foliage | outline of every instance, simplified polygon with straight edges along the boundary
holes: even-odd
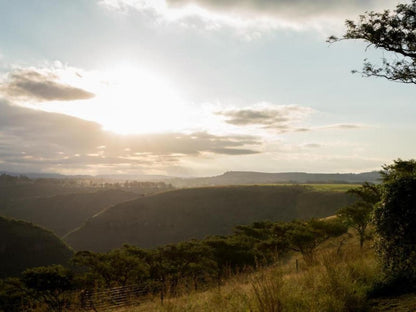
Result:
[[[71,303],[64,293],[72,288],[72,272],[60,265],[54,265],[47,267],[40,267],[29,269],[23,272],[22,277],[22,281],[25,286],[30,292],[31,297],[36,300],[47,304],[49,311],[55,311],[60,312]]]
[[[356,39],[363,40],[376,48],[391,52],[393,54],[391,58],[382,57],[382,65],[375,65],[365,59],[362,74],[367,77],[371,76],[382,77],[393,81],[397,81],[405,83],[416,83],[416,0],[412,0],[410,4],[399,4],[393,12],[386,10],[383,12],[367,12],[359,17],[359,21],[355,22],[351,20],[346,20],[347,31],[341,39]],[[328,40],[332,42],[339,40],[336,36],[331,36]]]
[[[22,311],[22,307],[29,306],[31,301],[28,295],[28,291],[26,290],[22,281],[18,278],[8,278],[0,281],[0,312],[18,312]]]
[[[124,246],[123,248],[112,251],[108,253],[96,253],[87,251],[83,251],[76,253],[72,260],[73,264],[86,268],[88,270],[84,274],[84,280],[78,280],[89,288],[104,287],[108,288],[116,286],[124,286],[130,283],[136,284],[143,280],[148,271],[148,265],[145,263],[144,258],[147,254],[145,251],[135,247],[129,246]]]
[[[381,199],[381,191],[379,186],[368,183],[364,183],[361,187],[351,189],[347,192],[354,195],[359,199],[356,202],[348,206],[342,208],[338,210],[337,214],[342,221],[348,226],[352,227],[358,232],[360,241],[360,246],[362,249],[366,235],[366,230],[368,226],[372,220],[372,214],[375,206]]]
[[[337,220],[322,220],[312,219],[306,222],[298,221],[294,221],[290,223],[276,225],[275,230],[281,232],[288,241],[289,245],[292,249],[301,253],[306,263],[310,265],[315,262],[315,253],[319,245],[321,244],[329,238],[339,236],[347,232],[347,228]]]
[[[399,158],[392,163],[394,164],[388,165],[383,165],[383,169],[380,173],[382,176],[382,180],[384,184],[390,183],[403,177],[412,177],[416,176],[416,160],[413,159],[409,160],[402,160]]]
[[[278,220],[285,221],[296,219],[320,218],[335,214],[336,210],[353,202],[352,196],[341,192],[325,191],[315,191],[302,186],[291,185],[275,186],[242,186],[212,187],[177,190],[140,198],[111,207],[85,223],[82,227],[65,237],[66,242],[77,250],[89,250],[101,252],[121,247],[125,243],[146,248],[152,248],[195,238],[200,239],[210,235],[228,235],[232,233],[232,228],[236,226],[264,220],[274,221]]]
[[[67,263],[73,254],[72,250],[57,237],[53,233],[27,222],[14,220],[0,217],[0,277],[15,276],[27,268],[38,266],[56,264],[63,264]]]
[[[392,277],[402,278],[409,281],[416,281],[416,180],[416,176],[410,177],[398,177],[385,185],[385,191],[382,204],[375,210],[375,220],[376,230],[379,236],[378,250],[379,250],[386,272]]]

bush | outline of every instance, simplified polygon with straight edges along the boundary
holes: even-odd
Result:
[[[384,270],[390,281],[400,281],[408,283],[412,283],[416,281],[416,186],[416,177],[412,176],[404,176],[385,183],[385,190],[383,202],[375,211],[375,219],[376,231],[379,237],[377,246],[382,262]],[[409,286],[403,285],[403,290]]]

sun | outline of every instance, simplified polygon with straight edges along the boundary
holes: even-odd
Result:
[[[148,132],[159,132],[176,130],[182,126],[184,121],[184,102],[176,88],[169,82],[161,76],[149,71],[129,66],[123,66],[111,71],[109,80],[105,82],[95,100],[100,107],[95,110],[95,117],[96,121],[103,125],[103,129],[123,134],[128,134]]]
[[[131,134],[182,131],[189,120],[186,115],[190,110],[176,86],[162,75],[135,64],[124,63],[101,71],[82,72],[78,77],[78,72],[71,76],[76,78],[68,78],[62,82],[79,88],[87,90],[95,95],[93,99],[61,102],[54,101],[39,103],[29,107],[47,111],[61,113],[99,123],[103,129],[120,134]],[[63,73],[62,77],[67,78]]]

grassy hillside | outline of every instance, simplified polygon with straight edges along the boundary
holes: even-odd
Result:
[[[64,264],[71,258],[73,253],[71,249],[52,233],[46,230],[27,222],[14,220],[0,217],[0,278],[19,274],[23,270],[30,267],[47,265],[52,264]]]
[[[76,250],[106,251],[120,246],[127,243],[147,248],[215,234],[229,234],[234,226],[264,220],[277,220],[288,221],[299,218],[324,217],[334,214],[337,209],[346,205],[353,199],[341,192],[319,191],[300,186],[230,186],[228,187],[217,187],[176,190],[138,199],[115,206],[103,212],[91,219],[79,229],[64,238]]]
[[[371,297],[371,292],[374,286],[381,280],[383,275],[379,262],[372,247],[373,241],[366,244],[363,249],[359,249],[358,238],[353,235],[347,234],[340,238],[332,239],[320,248],[316,263],[311,266],[306,265],[296,253],[285,263],[278,263],[273,266],[261,268],[253,272],[240,272],[219,287],[212,287],[202,291],[191,291],[184,286],[181,294],[165,298],[162,305],[160,299],[156,296],[124,308],[116,309],[115,312],[143,312],[147,311],[168,312],[179,312],[183,311],[194,312],[214,312],[218,311],[229,312],[247,311],[256,312],[303,312],[307,311],[316,312],[380,312],[384,311],[405,312],[416,311],[416,294],[412,293],[398,296],[386,297]],[[297,270],[296,259],[299,259],[299,265]]]
[[[58,236],[62,236],[82,225],[84,221],[97,213],[116,204],[136,198],[141,195],[134,193],[117,190],[107,190],[94,192],[59,195],[48,197],[35,198],[16,200],[9,204],[6,209],[0,210],[0,214],[22,220],[32,222],[55,232]]]

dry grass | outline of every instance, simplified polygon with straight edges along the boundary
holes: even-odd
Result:
[[[165,299],[164,304],[161,304],[159,298],[155,298],[136,307],[132,307],[119,310],[117,312],[146,312],[150,311],[171,312],[215,311],[234,312],[240,311],[255,312],[294,312],[299,311],[322,312],[357,312],[370,310],[366,294],[381,275],[374,253],[369,244],[361,251],[354,237],[346,237],[347,241],[340,250],[338,240],[331,241],[319,252],[317,265],[308,267],[301,261],[297,272],[295,262],[298,255],[294,255],[286,264],[261,269],[251,274],[239,274],[228,280],[225,285],[202,292],[195,292],[179,297]]]

